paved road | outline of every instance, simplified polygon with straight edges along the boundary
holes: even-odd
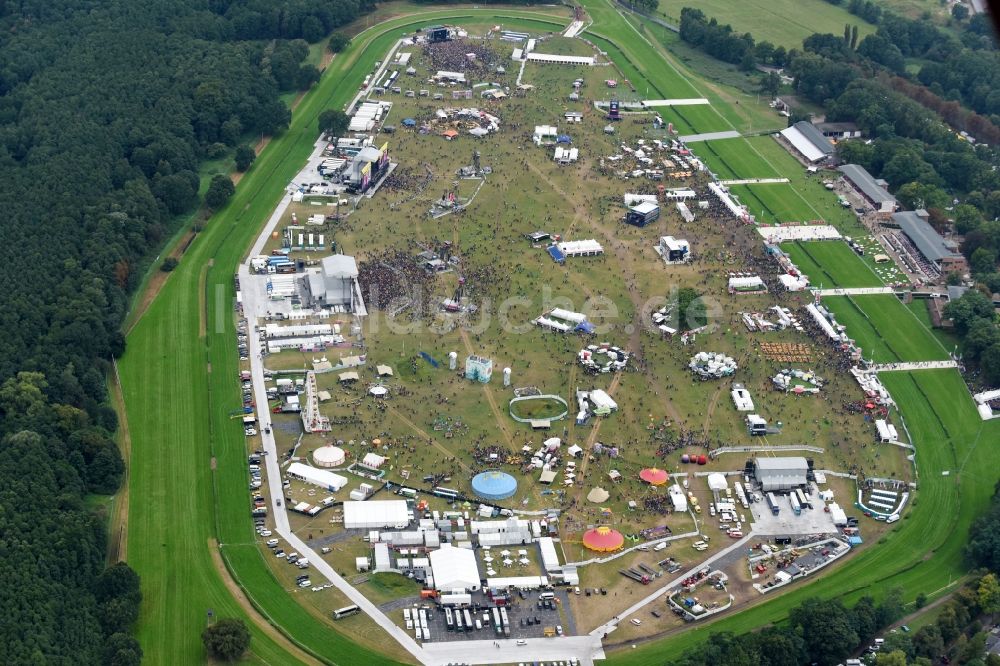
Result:
[[[867,288],[843,288],[819,289],[813,290],[813,293],[821,297],[830,296],[865,295],[894,294],[895,290],[891,287],[869,287]]]
[[[686,144],[696,142],[716,140],[735,138],[739,138],[741,136],[739,132],[732,130],[728,131],[723,131],[680,136],[679,139]]]
[[[279,505],[283,496],[282,480],[283,476],[279,464],[279,457],[273,434],[265,431],[271,425],[270,414],[266,408],[268,404],[261,352],[261,343],[258,336],[254,314],[259,306],[254,302],[259,290],[245,290],[244,309],[250,316],[253,329],[248,336],[253,387],[259,422],[258,426],[263,445],[268,487],[272,503],[270,510],[275,524],[274,530],[289,543],[290,548],[309,559],[312,569],[328,580],[373,619],[422,664],[431,663],[411,635],[394,623],[368,599],[334,571],[335,570],[291,530],[285,508]],[[239,270],[241,281],[266,279],[260,276],[251,276],[247,264],[242,264]],[[261,236],[266,239],[276,221],[273,217]]]
[[[516,641],[508,640],[461,641],[457,642],[430,643],[424,646],[424,650],[435,664],[461,663],[474,664],[504,664],[536,661],[564,661],[570,658],[576,658],[584,665],[591,666],[595,659],[605,659],[600,636],[585,635],[583,636],[524,639],[524,645],[518,645]]]
[[[957,362],[953,360],[947,361],[902,362],[878,365],[874,366],[873,371],[878,372],[906,371],[919,370],[944,369],[958,368]]]
[[[687,571],[678,575],[674,580],[639,601],[620,613],[617,617],[608,622],[597,627],[591,632],[591,636],[600,638],[614,631],[617,627],[619,621],[625,619],[664,596],[671,590],[676,589],[682,581],[705,567],[711,567],[715,563],[725,558],[732,552],[742,548],[752,539],[756,537],[752,531],[744,537],[708,559],[699,563]]]

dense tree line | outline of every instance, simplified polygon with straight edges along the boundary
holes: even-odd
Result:
[[[699,8],[683,7],[680,14],[679,34],[682,40],[723,61],[739,65],[744,69],[753,69],[756,64],[754,53],[754,40],[750,33],[737,34],[729,24],[721,24],[714,18],[708,18]]]
[[[993,572],[974,576],[962,587],[940,608],[934,621],[921,627],[914,632],[896,631],[884,635],[884,643],[874,661],[876,666],[930,666],[935,663],[975,666],[1000,666],[1000,656],[986,653],[985,645],[988,634],[980,619],[1000,610],[1000,586]],[[922,608],[927,598],[921,593],[917,598],[917,606]]]
[[[863,597],[851,608],[847,608],[838,600],[808,599],[790,612],[788,623],[741,635],[723,633],[711,635],[706,643],[687,652],[676,664],[682,666],[801,666],[812,664],[820,666],[832,666],[839,663],[863,646],[868,645],[876,632],[900,618],[903,611],[900,591],[892,590],[881,603],[877,603],[870,597]]]
[[[994,572],[1000,572],[1000,483],[998,483],[987,511],[975,521],[970,529],[969,542],[966,547],[966,555],[974,566],[982,567]]]
[[[25,0],[0,4],[0,204],[5,216],[0,232],[7,254],[3,263],[4,307],[0,309],[0,545],[1,606],[0,649],[5,664],[137,664],[142,652],[128,632],[138,613],[138,581],[125,564],[104,570],[107,546],[103,523],[84,503],[86,494],[116,492],[124,468],[113,435],[118,423],[105,391],[110,361],[125,349],[121,327],[132,288],[181,218],[199,205],[200,163],[243,145],[236,157],[248,169],[254,152],[244,142],[286,128],[290,115],[279,94],[312,85],[319,72],[303,63],[309,46],[375,4],[370,0],[149,0],[138,5],[130,0]],[[231,188],[220,182],[213,201],[221,206]]]
[[[849,0],[847,8],[850,13],[857,16],[870,23],[877,24],[882,16],[882,8],[877,4],[871,0]]]
[[[1000,327],[990,297],[977,290],[968,290],[961,298],[949,303],[945,308],[944,314],[953,320],[956,332],[962,341],[963,357],[967,364],[980,370],[984,382],[993,386],[1000,385]],[[968,549],[977,563],[1000,571],[1000,566],[995,567],[983,560],[990,553],[983,546],[989,538],[974,528]],[[981,252],[990,255],[982,260],[983,266],[995,271],[997,249],[984,245],[973,252],[973,262],[979,261]],[[996,281],[998,276],[995,272],[988,279]],[[995,238],[1000,238],[1000,233],[994,230]]]

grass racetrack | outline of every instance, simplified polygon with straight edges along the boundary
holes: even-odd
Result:
[[[775,178],[781,175],[753,149],[746,139],[739,138],[708,141],[700,143],[696,152],[721,179]]]
[[[741,202],[748,207],[749,211],[761,223],[771,224],[777,222],[814,222],[819,216],[809,203],[789,184],[773,183],[730,186],[730,191],[739,197]]]
[[[822,288],[833,288],[837,287],[848,288],[883,287],[883,283],[871,269],[844,241],[819,241],[786,243],[781,246],[802,273],[809,276],[813,285]]]
[[[836,296],[823,298],[823,304],[834,312],[838,322],[846,326],[848,335],[861,347],[866,359],[873,359],[877,363],[890,363],[902,361],[928,361],[949,359],[947,351],[931,333],[895,295]]]
[[[408,16],[383,23],[355,37],[351,48],[335,59],[319,83],[301,100],[288,131],[273,139],[241,181],[232,200],[211,219],[126,340],[129,348],[118,364],[132,442],[128,542],[129,564],[142,576],[143,601],[137,632],[147,664],[192,664],[206,661],[200,638],[210,608],[216,617],[248,617],[228,591],[211,557],[209,541],[217,538],[226,564],[265,617],[308,652],[329,663],[350,664],[393,663],[370,648],[352,642],[299,605],[275,580],[254,543],[246,471],[246,445],[241,426],[229,419],[229,412],[240,406],[235,343],[233,275],[239,260],[293,177],[304,164],[316,138],[316,118],[323,109],[341,106],[355,94],[361,81],[401,33],[428,22],[462,14],[517,26],[518,17],[530,18],[530,13],[500,7],[489,10],[421,11],[418,19]],[[249,661],[270,664],[299,663],[295,657],[250,622],[253,639]]]
[[[216,616],[246,617],[212,562],[209,540],[218,539],[226,564],[266,617],[302,648],[333,664],[392,663],[369,647],[352,642],[297,604],[272,576],[254,543],[249,511],[242,429],[227,416],[239,403],[233,321],[233,272],[243,252],[312,148],[318,112],[344,103],[399,33],[430,22],[473,16],[513,25],[530,14],[507,7],[487,9],[422,10],[419,16],[398,17],[356,36],[351,49],[338,56],[296,110],[289,130],[273,140],[240,182],[233,200],[208,223],[128,338],[128,351],[118,364],[132,441],[128,561],[142,577],[144,598],[137,633],[148,664],[192,664],[206,661],[199,637],[210,608]],[[972,518],[987,505],[998,474],[991,445],[1000,438],[1000,422],[979,420],[958,371],[942,370],[882,375],[900,406],[916,448],[920,485],[910,511],[881,544],[870,544],[861,554],[781,596],[711,623],[686,627],[680,634],[609,654],[611,664],[661,664],[700,642],[712,631],[746,631],[785,619],[790,609],[809,596],[843,597],[848,601],[900,585],[910,600],[921,590],[932,596],[957,582],[966,571],[961,554]],[[689,97],[698,94],[621,17],[607,0],[582,0],[600,38],[593,40],[619,62],[638,89],[643,76],[665,97]],[[868,336],[889,335],[893,354],[920,360],[945,357],[944,350],[920,327],[899,324],[918,321],[892,296],[855,298],[870,318]],[[299,661],[252,622],[252,663],[289,664]],[[728,163],[751,178],[777,175],[743,143],[738,149],[721,148]]]
[[[992,446],[1000,437],[1000,421],[981,422],[957,370],[932,370],[907,373],[885,373],[880,376],[899,404],[909,432],[918,447],[916,457],[920,489],[912,498],[913,505],[891,534],[827,574],[822,574],[778,597],[712,623],[688,626],[677,636],[610,653],[609,664],[636,666],[659,666],[704,641],[710,633],[726,631],[741,633],[786,620],[789,611],[808,597],[843,598],[847,604],[868,593],[877,598],[894,587],[902,587],[909,602],[921,591],[933,598],[958,583],[967,571],[962,554],[971,522],[987,505],[999,475]]]

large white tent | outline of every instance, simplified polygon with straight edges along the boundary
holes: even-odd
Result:
[[[288,467],[287,474],[292,477],[299,479],[311,484],[321,487],[330,491],[335,492],[346,486],[348,482],[346,478],[337,474],[327,471],[315,468],[298,462],[294,462]]]
[[[441,548],[429,553],[429,557],[436,588],[440,591],[453,593],[479,590],[481,582],[474,552],[469,549],[455,547],[444,543]]]
[[[412,519],[412,512],[408,509],[406,500],[390,500],[386,501],[344,501],[343,508],[345,529],[354,529],[405,528]]]

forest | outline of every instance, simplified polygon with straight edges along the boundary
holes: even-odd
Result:
[[[115,438],[118,422],[106,388],[113,359],[124,351],[122,327],[131,295],[168,238],[196,218],[205,161],[239,153],[246,169],[248,145],[287,126],[291,114],[281,99],[282,93],[308,88],[320,76],[316,68],[305,63],[309,45],[375,6],[370,0],[153,0],[140,3],[124,0],[27,0],[0,4],[0,204],[6,215],[0,234],[8,251],[2,268],[6,294],[0,318],[5,334],[0,341],[0,574],[3,578],[0,647],[6,664],[132,664],[140,661],[142,651],[127,632],[139,613],[139,582],[125,563],[108,567],[105,518],[92,511],[91,496],[116,492],[124,469]]]

